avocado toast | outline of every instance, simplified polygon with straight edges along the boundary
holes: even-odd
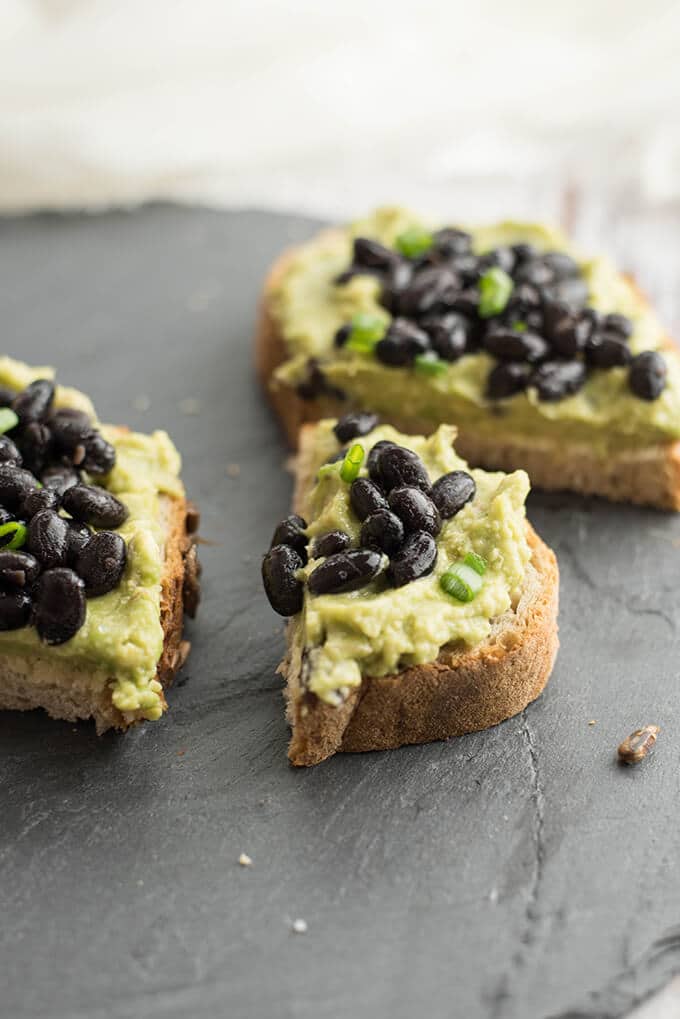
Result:
[[[449,737],[491,726],[524,709],[542,690],[550,674],[557,649],[558,572],[555,557],[526,522],[524,504],[530,485],[523,470],[508,475],[469,469],[452,448],[456,429],[443,425],[429,437],[404,435],[365,413],[303,427],[296,466],[295,513],[277,527],[263,565],[263,580],[273,608],[289,618],[286,657],[282,665],[292,737],[288,755],[295,765],[314,765],[336,752],[384,749]]]
[[[475,229],[431,228],[405,209],[383,209],[349,227],[326,230],[310,242],[284,253],[274,266],[265,285],[256,340],[258,373],[293,445],[303,423],[368,407],[403,431],[427,434],[444,421],[457,424],[457,450],[473,464],[507,470],[524,467],[537,487],[570,490],[678,510],[680,504],[680,357],[637,287],[605,258],[582,258],[560,232],[538,224],[503,223]]]
[[[51,369],[33,368],[5,357],[0,359],[0,413],[4,434],[0,439],[0,500],[3,522],[0,534],[0,709],[45,709],[52,717],[70,720],[93,718],[99,733],[109,728],[125,729],[141,719],[157,720],[167,707],[164,693],[190,649],[182,637],[184,608],[193,615],[198,601],[198,573],[194,535],[199,517],[187,501],[179,476],[180,456],[164,431],[145,436],[121,427],[99,425],[90,400],[78,391],[53,384]]]

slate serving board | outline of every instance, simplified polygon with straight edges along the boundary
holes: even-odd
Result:
[[[259,557],[291,496],[282,441],[252,378],[250,344],[258,288],[267,265],[282,247],[313,232],[313,222],[259,213],[234,214],[156,206],[134,213],[7,220],[0,223],[0,305],[5,351],[32,362],[58,364],[61,378],[91,393],[104,419],[171,431],[184,456],[186,483],[203,510],[204,603],[198,621],[188,628],[194,649],[164,721],[98,740],[90,726],[53,722],[40,713],[0,713],[0,1015],[23,1017],[292,1017],[468,1017],[474,1019],[617,1017],[680,969],[680,892],[678,805],[680,700],[677,694],[679,517],[571,498],[531,495],[530,518],[559,556],[562,576],[561,653],[548,691],[525,714],[483,734],[402,751],[336,758],[310,771],[290,769],[277,668],[283,629],[260,593]],[[664,728],[654,755],[636,770],[616,766],[614,748],[627,732],[650,721]],[[295,918],[306,919],[308,934],[291,933]],[[241,851],[253,857],[252,868],[238,867]]]

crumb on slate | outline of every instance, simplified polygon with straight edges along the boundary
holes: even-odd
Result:
[[[303,934],[307,933],[308,929],[308,925],[306,921],[301,918],[296,918],[292,923],[291,929],[293,933],[299,934]]]
[[[133,408],[139,412],[147,412],[151,407],[151,401],[148,395],[144,394],[138,394],[133,400]]]
[[[200,414],[202,406],[201,400],[193,397],[185,397],[179,401],[179,409],[182,414],[190,416],[195,416]]]
[[[234,478],[239,477],[241,472],[241,466],[237,463],[229,463],[226,468],[226,473],[230,478]]]
[[[253,862],[252,858],[247,854],[242,852],[239,857],[238,861],[240,865],[244,867],[248,867],[252,866]]]
[[[597,724],[597,720],[593,719],[592,719],[588,721],[588,725],[591,726],[593,726]]]

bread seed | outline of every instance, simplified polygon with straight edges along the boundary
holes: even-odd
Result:
[[[647,725],[628,736],[618,747],[618,755],[621,763],[632,764],[639,763],[653,747],[661,728],[656,725]]]

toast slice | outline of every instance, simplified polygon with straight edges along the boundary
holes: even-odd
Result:
[[[286,681],[287,717],[293,731],[288,754],[293,765],[307,766],[316,764],[337,752],[378,750],[448,738],[492,726],[522,711],[543,689],[551,673],[557,651],[558,570],[555,557],[524,518],[522,502],[519,535],[525,530],[528,554],[523,577],[506,610],[489,621],[488,633],[471,646],[457,639],[443,645],[434,658],[378,675],[361,674],[361,684],[345,691],[345,697],[331,704],[309,689],[304,615],[308,607],[289,621],[287,629],[287,653],[279,669]],[[313,523],[313,492],[317,472],[328,452],[328,421],[317,425],[306,425],[301,430],[299,451],[295,463],[294,511]],[[450,440],[455,430],[442,428]],[[501,483],[502,475],[493,475],[494,484]],[[479,481],[484,472],[472,472]]]
[[[119,601],[116,590],[87,602],[84,627],[71,639],[54,647],[41,641],[32,626],[0,633],[0,709],[21,710],[44,709],[52,718],[73,721],[92,718],[99,734],[111,728],[122,730],[143,719],[157,719],[167,708],[165,692],[186,660],[191,645],[183,637],[183,614],[194,615],[199,601],[199,568],[196,553],[197,510],[186,498],[178,475],[179,458],[165,432],[142,437],[121,426],[98,426],[103,436],[115,447],[118,458],[114,469],[101,486],[118,492],[132,507],[129,521],[120,529],[127,545],[127,562]],[[36,369],[5,358],[0,359],[0,379],[15,389],[52,374],[50,369]],[[82,393],[58,386],[54,406],[84,410],[96,421],[92,405]],[[137,643],[143,648],[145,630],[150,632],[151,660],[134,658]],[[146,474],[142,488],[133,492],[132,474],[136,465]],[[104,630],[110,625],[113,639],[107,643],[91,635],[91,629]],[[159,570],[151,579],[143,573],[158,557]],[[125,612],[125,626],[115,629],[115,616]],[[125,684],[128,705],[119,695]],[[131,688],[131,660],[136,668]],[[98,647],[107,651],[98,657]]]
[[[332,327],[325,336],[316,328],[314,357],[306,360],[300,353],[299,318],[290,326],[291,309],[299,316],[300,298],[288,305],[285,291],[291,273],[310,272],[318,254],[313,298],[330,313],[317,319],[337,326],[347,305],[336,279],[339,266],[346,268],[353,237],[365,230],[361,227],[327,230],[307,244],[284,252],[273,265],[263,288],[255,339],[256,371],[293,449],[303,424],[369,407],[402,432],[427,435],[443,421],[458,425],[457,450],[473,465],[502,470],[527,469],[533,486],[547,490],[567,490],[671,510],[680,510],[680,360],[675,345],[659,325],[647,300],[632,280],[619,273],[604,258],[584,262],[595,297],[588,300],[602,312],[623,312],[636,323],[633,339],[639,350],[653,348],[662,351],[670,366],[664,426],[658,433],[629,423],[648,412],[646,401],[634,400],[621,380],[624,368],[613,369],[624,409],[610,428],[593,427],[579,418],[579,408],[571,411],[572,399],[563,400],[551,420],[539,417],[518,429],[513,418],[514,408],[526,399],[524,393],[498,401],[488,401],[480,387],[472,403],[456,398],[447,409],[442,406],[436,379],[405,377],[404,369],[385,365],[380,375],[361,380],[366,358],[358,353],[350,370],[334,348]],[[569,247],[559,234],[535,225],[511,226],[511,237],[551,246]],[[361,282],[353,298],[371,309],[376,307],[376,297]],[[583,391],[586,402],[599,398],[593,382],[589,381]],[[395,210],[382,210],[374,219],[395,219]],[[317,383],[310,388],[308,377],[310,363]],[[395,379],[399,379],[398,399],[391,394]],[[428,405],[429,394],[434,394],[435,404]],[[559,414],[566,414],[560,428]]]

